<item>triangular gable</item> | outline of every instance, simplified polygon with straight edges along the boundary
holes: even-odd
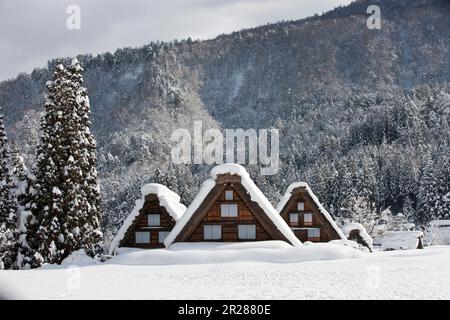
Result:
[[[247,172],[242,166],[235,164],[227,164],[214,167],[211,171],[211,178],[205,181],[196,197],[168,236],[165,240],[166,247],[175,242],[182,242],[186,241],[194,231],[213,205],[221,193],[225,190],[227,182],[232,182],[234,190],[238,193],[240,197],[251,210],[253,215],[263,227],[268,234],[275,240],[283,240],[295,246],[301,245],[301,243],[286,223],[280,216],[263,194],[250,178]]]
[[[291,184],[286,191],[286,192],[278,204],[276,208],[277,212],[281,215],[285,212],[285,208],[289,207],[291,201],[293,201],[293,195],[300,190],[305,190],[306,194],[317,207],[319,211],[325,218],[336,232],[341,239],[346,239],[341,229],[337,225],[327,210],[321,204],[316,196],[312,191],[307,183],[303,182],[297,182]]]
[[[113,254],[116,250],[127,237],[129,234],[130,230],[134,229],[135,225],[142,217],[146,213],[141,209],[143,209],[146,201],[152,200],[151,197],[154,196],[159,201],[159,205],[162,213],[167,214],[176,222],[180,219],[186,210],[186,207],[180,203],[180,198],[177,194],[161,184],[152,183],[144,185],[141,189],[142,198],[135,201],[135,205],[131,213],[127,217],[119,230],[110,245],[109,253]]]

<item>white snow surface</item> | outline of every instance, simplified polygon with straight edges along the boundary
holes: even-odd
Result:
[[[433,246],[420,250],[392,251],[377,251],[373,253],[361,253],[361,258],[310,261],[287,263],[244,261],[228,263],[173,265],[123,265],[118,263],[119,255],[108,263],[85,265],[77,269],[72,266],[57,266],[53,269],[39,269],[23,271],[0,271],[0,294],[17,299],[244,299],[382,299],[450,299],[450,246]],[[306,246],[290,249],[302,251],[310,246]],[[319,249],[330,244],[322,244]]]
[[[185,225],[187,224],[195,212],[215,185],[215,181],[218,175],[224,174],[239,175],[241,178],[241,184],[246,189],[250,196],[251,200],[256,202],[271,220],[280,232],[290,241],[293,246],[301,246],[301,243],[286,223],[281,217],[261,191],[253,182],[245,168],[240,165],[228,163],[216,166],[210,171],[211,179],[207,180],[203,183],[199,192],[190,205],[181,219],[177,223],[170,234],[166,238],[164,242],[167,248],[171,245]]]
[[[355,230],[359,230],[359,234],[368,245],[371,250],[373,247],[373,240],[372,238],[368,233],[365,227],[359,223],[348,223],[341,227],[342,232],[343,232],[345,237],[348,238],[350,234],[351,231]]]
[[[322,205],[316,196],[312,191],[309,186],[306,182],[297,182],[290,184],[286,191],[284,195],[279,202],[276,207],[276,211],[281,214],[281,212],[291,197],[293,190],[299,187],[304,187],[308,193],[311,198],[315,203],[318,206],[319,210],[325,217],[336,231],[341,238],[341,239],[345,240],[346,238],[341,229],[337,225],[329,213]]]
[[[96,264],[97,263],[93,258],[89,257],[83,249],[74,252],[67,257],[62,261],[61,265],[66,266],[75,265],[79,266]]]
[[[174,265],[205,264],[239,262],[258,262],[287,263],[316,260],[325,260],[349,258],[357,258],[361,257],[361,253],[353,249],[344,246],[320,243],[308,246],[294,247],[283,241],[267,241],[224,243],[225,242],[211,243],[175,243],[168,249],[158,249],[150,250],[134,248],[121,248],[117,249],[115,257],[108,263],[124,265]]]
[[[386,250],[399,250],[416,249],[418,245],[419,241],[419,237],[423,239],[423,232],[419,231],[399,231],[397,232],[389,232],[383,235],[381,249]]]
[[[165,186],[160,184],[153,183],[142,186],[141,191],[142,196],[141,199],[136,200],[135,206],[129,216],[125,220],[123,224],[114,238],[110,245],[109,252],[110,254],[114,254],[129,227],[131,226],[135,219],[139,214],[139,212],[143,207],[145,201],[145,197],[150,194],[156,194],[158,197],[161,206],[163,206],[174,220],[177,221],[181,218],[186,210],[186,207],[180,203],[180,199],[179,195],[169,189]]]

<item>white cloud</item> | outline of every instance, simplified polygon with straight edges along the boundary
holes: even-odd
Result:
[[[352,0],[158,0],[94,0],[41,0],[37,1],[21,0],[8,1],[0,0],[0,80],[13,77],[20,72],[30,72],[35,67],[45,65],[47,60],[58,57],[75,55],[81,53],[98,53],[106,51],[113,51],[117,48],[128,46],[140,46],[152,41],[180,39],[188,37],[206,39],[221,34],[280,20],[294,20],[332,9],[336,6],[350,3]],[[80,5],[81,11],[81,30],[67,30],[66,25],[66,7],[72,4]]]

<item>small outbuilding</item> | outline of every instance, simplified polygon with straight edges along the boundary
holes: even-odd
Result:
[[[388,232],[382,236],[381,245],[381,250],[398,250],[419,249],[423,249],[423,232],[419,231],[399,231],[395,232]]]
[[[361,245],[368,248],[370,252],[371,251],[373,250],[373,240],[369,234],[368,233],[365,227],[359,223],[348,223],[341,226],[341,229],[348,240],[352,240]]]

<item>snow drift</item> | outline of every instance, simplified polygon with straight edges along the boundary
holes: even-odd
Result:
[[[299,247],[294,247],[283,241],[261,241],[259,242],[225,243],[176,243],[171,245],[169,249],[159,249],[149,250],[133,248],[121,248],[117,249],[116,256],[107,262],[108,264],[129,265],[181,265],[204,264],[212,264],[236,262],[257,262],[280,263],[290,263],[310,261],[344,259],[360,258],[363,254],[361,252],[351,248],[339,245],[324,243],[311,244]]]

